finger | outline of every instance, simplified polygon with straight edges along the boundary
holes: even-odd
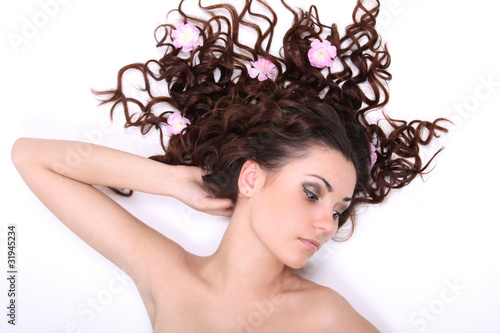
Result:
[[[204,210],[222,210],[231,209],[233,208],[233,204],[231,199],[210,198],[205,198],[202,203],[202,207],[204,207]]]
[[[232,216],[233,212],[233,208],[229,208],[231,209],[224,209],[212,210],[206,211],[206,213],[217,216],[230,217]]]
[[[220,199],[206,198],[202,203],[200,210],[213,215],[225,216],[229,217],[232,216],[233,210],[233,202],[229,199]]]

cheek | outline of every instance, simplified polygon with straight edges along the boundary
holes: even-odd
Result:
[[[338,230],[338,224],[335,224],[333,231],[329,233],[322,236],[322,242],[325,243],[333,239]]]
[[[289,195],[269,197],[262,198],[260,205],[260,210],[253,220],[253,229],[256,235],[272,254],[285,265],[295,269],[298,269],[304,266],[310,258],[307,251],[301,248],[301,244],[298,238],[304,236],[304,230],[308,230],[306,224],[309,223],[307,203],[301,203],[299,198],[293,198]]]
[[[291,217],[289,213],[290,211],[289,202],[285,198],[267,197],[263,197],[259,204],[259,217],[254,222],[255,229],[259,236],[268,243],[271,242],[279,242],[281,238],[283,238],[287,232],[289,222]]]
[[[258,217],[253,222],[255,232],[268,247],[274,252],[284,251],[283,249],[293,243],[293,241],[302,236],[301,233],[304,229],[307,222],[307,205],[300,202],[300,198],[290,194],[290,191],[284,190],[279,193],[269,192],[259,198],[258,209]]]
[[[289,190],[285,189],[281,191],[271,191],[264,193],[261,199],[261,205],[265,214],[264,219],[267,220],[268,227],[277,231],[279,230],[285,232],[296,224],[297,212],[299,208],[297,204],[297,198],[290,194]]]

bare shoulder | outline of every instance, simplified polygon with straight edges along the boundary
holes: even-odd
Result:
[[[178,244],[157,231],[151,229],[148,237],[143,237],[140,247],[142,252],[147,252],[141,265],[147,268],[135,273],[132,277],[137,287],[152,323],[155,323],[157,315],[158,301],[164,297],[165,293],[171,293],[173,288],[178,280],[182,278],[189,265],[189,258],[192,255]]]
[[[318,331],[323,332],[328,332],[332,333],[337,332],[349,332],[372,333],[380,332],[371,323],[358,313],[344,297],[330,288],[315,284],[310,293],[316,304],[315,315],[317,319],[316,322],[319,324]]]
[[[142,240],[146,243],[142,245],[149,250],[144,260],[149,260],[148,268],[142,272],[148,276],[147,283],[153,288],[158,285],[164,288],[164,284],[169,280],[175,281],[176,278],[186,270],[189,265],[190,257],[193,256],[177,243],[155,230],[153,232],[155,237],[150,237]]]

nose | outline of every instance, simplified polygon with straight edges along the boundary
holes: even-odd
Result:
[[[321,229],[324,233],[333,234],[335,233],[338,227],[338,220],[334,216],[334,212],[332,208],[325,205],[325,207],[321,207],[321,209],[318,209],[317,215],[315,216],[314,223],[314,228]]]

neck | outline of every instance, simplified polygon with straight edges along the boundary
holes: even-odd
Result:
[[[287,275],[290,274],[290,270],[270,252],[255,234],[250,223],[250,214],[244,209],[237,206],[234,212],[230,223],[221,241],[220,245],[215,253],[207,258],[203,266],[203,274],[215,288],[229,293],[248,294],[255,295],[256,291],[266,294],[270,293],[279,289]]]

